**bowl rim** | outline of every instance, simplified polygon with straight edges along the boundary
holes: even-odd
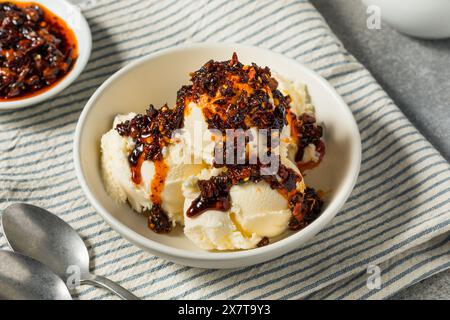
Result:
[[[85,68],[89,60],[92,49],[92,35],[89,25],[86,20],[79,7],[67,0],[57,0],[60,4],[77,12],[77,17],[80,27],[79,27],[82,39],[79,37],[73,29],[75,37],[77,41],[78,49],[78,56],[74,66],[72,68],[56,85],[36,95],[26,98],[7,101],[0,101],[0,112],[8,110],[16,110],[35,105],[45,101],[56,95],[65,89],[75,81]],[[69,25],[67,21],[61,17],[60,13],[53,10],[40,0],[18,0],[25,2],[34,2],[44,6]],[[83,50],[80,50],[80,44],[83,43]]]
[[[155,52],[130,63],[114,73],[99,87],[87,102],[80,116],[75,130],[73,155],[76,173],[82,189],[88,200],[110,226],[125,238],[142,248],[146,248],[163,256],[175,257],[181,259],[190,259],[198,261],[217,262],[227,260],[250,259],[263,256],[272,257],[269,253],[274,252],[283,252],[279,256],[298,248],[302,239],[309,239],[323,229],[335,216],[346,201],[355,186],[360,170],[362,154],[361,138],[358,127],[351,111],[343,99],[327,81],[314,71],[295,60],[278,53],[266,49],[244,44],[207,42],[203,43],[185,44]],[[206,251],[202,252],[192,251],[172,247],[147,238],[128,227],[108,212],[96,199],[85,179],[81,165],[81,134],[90,111],[107,87],[114,81],[138,66],[148,61],[166,54],[180,52],[191,49],[207,49],[212,47],[229,50],[230,46],[237,51],[243,48],[261,51],[274,55],[281,59],[287,59],[290,63],[294,63],[318,82],[340,103],[346,107],[344,112],[353,120],[351,126],[355,136],[349,172],[345,177],[341,188],[325,210],[315,221],[303,229],[296,232],[267,246],[246,250],[237,251],[215,252]]]

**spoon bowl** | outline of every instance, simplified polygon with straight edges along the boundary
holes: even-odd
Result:
[[[63,281],[49,268],[38,261],[18,253],[2,250],[0,252],[0,300],[70,300],[72,299],[68,289]]]
[[[124,299],[131,300],[135,300],[138,298],[127,290],[114,282],[103,277],[91,274],[89,268],[89,253],[83,241],[76,231],[64,221],[55,215],[42,208],[28,204],[21,203],[14,204],[5,209],[2,219],[2,225],[5,236],[10,247],[15,251],[24,254],[45,264],[67,283],[70,281],[71,285],[84,284],[91,284],[99,286],[111,291]]]
[[[9,245],[14,251],[22,253],[46,264],[62,279],[66,281],[68,276],[67,269],[71,266],[78,266],[82,278],[89,274],[89,253],[83,241],[73,228],[55,215],[51,214],[46,210],[39,207],[23,204],[15,204],[10,206],[6,209],[2,218],[2,225]]]

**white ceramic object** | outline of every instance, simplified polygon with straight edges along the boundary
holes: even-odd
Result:
[[[39,103],[49,99],[68,87],[81,73],[84,69],[89,59],[91,53],[92,41],[91,32],[88,24],[78,7],[65,0],[33,0],[31,1],[42,5],[59,17],[64,20],[74,33],[78,44],[78,57],[71,71],[60,81],[54,86],[48,90],[34,96],[27,98],[8,101],[0,101],[0,111],[5,110],[18,109]],[[31,2],[28,0],[15,0],[18,2]]]
[[[450,0],[362,0],[365,5],[373,5],[378,6],[381,10],[381,18],[400,32],[415,37],[429,39],[441,39],[450,37]]]
[[[276,258],[299,247],[316,234],[334,217],[345,202],[353,188],[359,172],[361,157],[361,145],[359,132],[353,116],[348,107],[328,82],[312,71],[293,60],[281,55],[259,48],[235,44],[198,44],[179,47],[162,51],[143,58],[125,67],[107,80],[95,93],[88,102],[81,115],[76,129],[74,145],[74,158],[77,175],[83,190],[94,207],[113,228],[131,242],[160,257],[185,265],[206,268],[236,268],[255,264]],[[327,153],[322,164],[312,173],[308,174],[306,181],[312,186],[328,192],[328,198],[323,212],[320,217],[307,227],[265,247],[245,251],[227,252],[208,252],[194,246],[183,234],[181,228],[168,235],[159,235],[148,229],[146,219],[132,211],[128,205],[118,205],[107,195],[102,181],[100,167],[100,140],[102,135],[110,129],[115,115],[132,112],[143,112],[150,103],[159,106],[167,102],[171,105],[175,102],[177,90],[189,80],[189,72],[196,70],[210,59],[229,60],[235,50],[241,62],[247,64],[254,62],[262,66],[268,65],[271,69],[290,79],[308,84],[317,112],[318,121],[325,123]]]

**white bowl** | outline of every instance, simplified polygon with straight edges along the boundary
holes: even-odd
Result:
[[[69,27],[73,30],[78,44],[78,57],[72,69],[64,78],[51,88],[39,94],[26,98],[8,101],[0,101],[0,111],[5,110],[18,109],[36,104],[47,100],[60,92],[70,85],[81,73],[84,69],[90,57],[92,44],[92,39],[90,29],[88,24],[78,7],[65,0],[34,0],[31,1],[42,5],[66,22]],[[15,0],[18,2],[31,2],[27,0]]]
[[[81,115],[76,129],[74,147],[74,158],[77,175],[83,190],[94,207],[111,226],[124,237],[133,243],[157,256],[185,265],[206,268],[231,268],[247,266],[271,260],[299,247],[316,234],[335,216],[346,200],[353,188],[359,172],[361,157],[361,145],[359,132],[353,116],[348,107],[328,82],[314,72],[295,61],[284,56],[259,48],[235,44],[196,44],[165,50],[141,59],[123,68],[107,80],[94,94],[88,102]],[[107,195],[102,181],[100,167],[100,137],[111,128],[114,116],[122,113],[143,112],[150,103],[159,106],[166,102],[174,104],[177,90],[189,80],[188,73],[197,69],[210,59],[229,60],[235,50],[241,62],[248,64],[254,62],[262,66],[268,65],[271,69],[290,79],[307,84],[316,107],[318,119],[325,124],[327,153],[322,164],[312,173],[308,175],[306,180],[313,186],[329,192],[323,213],[310,225],[303,229],[267,246],[246,251],[226,252],[208,252],[194,246],[179,230],[167,235],[158,235],[147,228],[146,219],[135,213],[126,205],[118,205]]]
[[[404,34],[420,38],[431,39],[450,38],[450,21],[449,17],[450,11],[450,1],[446,0],[382,0],[362,0],[364,4],[378,6],[381,10],[381,18],[394,28]]]

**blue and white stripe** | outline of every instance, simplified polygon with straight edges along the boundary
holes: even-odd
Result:
[[[381,285],[379,289],[374,290],[370,290],[367,285],[368,274],[363,272],[335,284],[321,291],[314,293],[307,297],[309,299],[375,299],[379,298],[381,292],[381,297],[389,296],[397,292],[398,290],[415,283],[429,276],[448,268],[450,255],[450,237],[449,234],[436,238],[424,244],[409,250],[398,256],[395,260],[386,262],[380,265],[381,275]],[[434,267],[429,267],[431,262]]]
[[[175,0],[153,1],[121,0],[94,0],[84,4],[82,9],[92,28],[94,43],[92,57],[85,71],[75,83],[50,102],[40,104],[32,108],[0,113],[0,209],[15,201],[26,201],[49,208],[75,227],[89,246],[92,258],[92,269],[119,282],[140,296],[150,299],[177,298],[211,299],[218,298],[254,299],[330,298],[384,298],[407,285],[448,267],[449,238],[445,235],[450,229],[450,166],[409,122],[367,71],[343,47],[311,4],[304,0],[257,1],[203,0],[191,1]],[[108,226],[87,202],[76,180],[72,162],[72,138],[77,119],[87,99],[106,78],[125,64],[147,54],[183,43],[203,41],[241,42],[261,46],[284,54],[308,65],[330,81],[349,105],[359,125],[363,144],[363,163],[357,185],[346,205],[332,223],[308,244],[274,261],[237,270],[206,270],[180,266],[153,256],[128,243]],[[367,265],[376,263],[382,268],[384,283],[380,290],[369,292],[365,285]],[[79,289],[80,299],[103,299],[112,297],[101,290],[89,287]],[[0,249],[7,246],[0,233]]]

